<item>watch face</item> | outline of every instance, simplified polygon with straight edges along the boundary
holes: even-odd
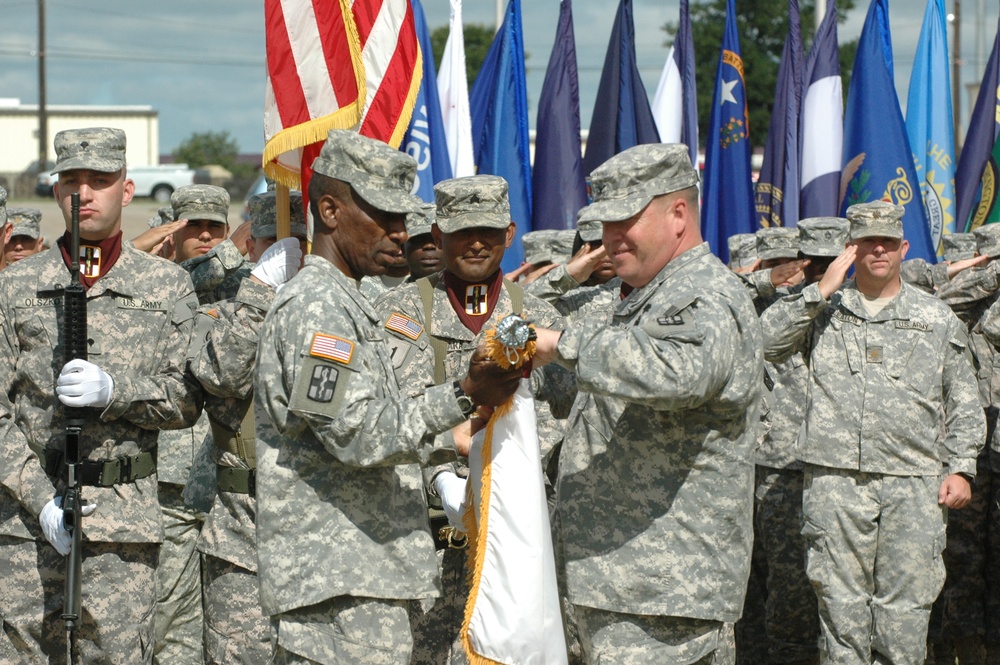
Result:
[[[460,407],[463,413],[467,415],[471,413],[475,407],[474,403],[471,398],[467,395],[463,394],[463,395],[458,396],[457,400]]]

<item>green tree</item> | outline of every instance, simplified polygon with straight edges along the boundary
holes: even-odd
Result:
[[[789,26],[787,0],[759,0],[737,5],[737,27],[744,66],[751,141],[755,147],[763,147],[766,141],[781,55]],[[714,90],[716,70],[725,26],[726,0],[708,0],[700,4],[691,3],[690,11],[695,58],[699,124],[699,133],[704,144]],[[805,60],[812,42],[815,10],[815,0],[800,0],[800,13],[803,38],[803,59]],[[840,44],[840,60],[844,94],[846,95],[857,45],[855,41]],[[838,12],[842,24],[848,11],[854,7],[854,0],[838,0]],[[661,27],[671,38],[665,45],[671,45],[678,28],[677,22],[669,22]]]
[[[463,31],[465,49],[467,84],[471,87],[487,55],[494,38],[495,32],[493,28],[482,24],[464,24]],[[432,50],[435,58],[435,62],[439,68],[449,33],[449,26],[445,25],[437,28],[431,33]]]
[[[187,163],[191,169],[195,169],[210,164],[218,164],[230,170],[235,166],[239,151],[237,142],[227,131],[211,132],[195,133],[181,143],[173,152],[173,158],[179,162]]]

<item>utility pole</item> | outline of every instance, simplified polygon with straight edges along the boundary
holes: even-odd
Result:
[[[956,154],[960,151],[961,141],[961,104],[962,100],[961,71],[961,0],[954,0],[953,24],[952,81],[953,129]]]
[[[46,168],[48,143],[47,132],[46,70],[45,15],[45,0],[38,0],[38,84],[39,90],[38,121],[39,125],[38,134],[38,154],[39,172]]]

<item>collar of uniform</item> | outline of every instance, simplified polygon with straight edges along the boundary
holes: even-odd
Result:
[[[143,294],[134,291],[137,285],[137,280],[136,276],[144,273],[148,267],[140,264],[140,255],[146,255],[146,253],[136,249],[132,243],[122,238],[120,257],[106,274],[101,277],[88,289],[88,297],[100,295],[105,291],[110,291],[121,296],[132,297]]]
[[[359,289],[359,282],[349,278],[329,260],[319,255],[310,254],[305,256],[304,266],[317,269],[323,273],[316,283],[321,283],[324,278],[332,279],[358,306],[372,322],[377,324],[381,322],[380,317],[376,314],[372,303]]]
[[[433,313],[434,319],[427,327],[430,334],[439,338],[467,341],[475,340],[476,335],[464,325],[452,306],[449,299],[444,279],[438,279],[435,284],[433,296]],[[501,286],[499,297],[489,318],[483,326],[484,331],[498,322],[498,312],[504,316],[512,311],[512,304],[506,286]]]
[[[706,241],[688,250],[667,263],[653,279],[643,287],[635,290],[621,302],[617,311],[618,315],[627,315],[632,313],[644,304],[647,299],[658,289],[661,284],[692,262],[700,260],[711,253]]]
[[[907,320],[911,319],[912,299],[915,287],[908,285],[905,281],[901,283],[901,288],[896,297],[873,318],[869,317],[867,310],[863,303],[863,296],[857,288],[856,282],[852,279],[842,289],[841,305],[860,318],[873,321],[898,320]]]

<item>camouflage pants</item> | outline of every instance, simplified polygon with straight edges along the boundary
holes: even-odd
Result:
[[[284,665],[318,663],[322,665],[409,665],[412,649],[412,640],[410,618],[412,611],[409,606],[420,601],[379,599],[339,596],[321,603],[272,616],[272,630],[277,636],[274,660],[275,665]]]
[[[260,603],[257,574],[230,562],[202,554],[203,585],[205,592],[205,646],[205,662],[214,665],[254,665],[267,662],[272,652],[269,620],[263,613]]]
[[[413,665],[464,665],[468,663],[459,635],[464,619],[465,604],[469,591],[466,563],[467,550],[446,548],[437,552],[439,568],[442,581],[442,595],[437,598],[414,602],[412,606],[414,613],[411,617],[413,629]]]
[[[155,599],[155,573],[159,544],[87,543],[83,546],[81,620],[78,625],[74,655],[78,663],[148,664],[152,662],[153,618]],[[0,614],[3,629],[0,633],[0,660],[4,665],[31,664],[65,665],[66,631],[62,619],[66,559],[47,543],[0,535]]]
[[[204,514],[185,507],[181,496],[182,486],[160,482],[159,493],[165,536],[161,549],[159,565],[156,572],[158,593],[155,618],[155,647],[154,662],[164,665],[198,665],[202,664],[203,620],[200,558],[196,546],[201,527],[204,521]]]
[[[735,661],[735,649],[732,624],[691,618],[624,614],[578,605],[573,605],[585,660],[587,664],[642,665],[732,665]]]
[[[759,466],[756,500],[754,550],[760,549],[766,560],[766,596],[764,612],[764,631],[767,655],[765,662],[773,665],[808,661],[817,657],[819,636],[819,622],[816,596],[806,574],[805,565],[806,546],[802,534],[802,502],[803,474],[801,470],[782,470]]]
[[[821,662],[848,665],[869,665],[873,662],[890,662],[896,665],[923,665],[930,607],[944,583],[944,566],[941,555],[945,542],[946,511],[936,503],[941,477],[901,477],[811,466],[807,466],[804,477],[803,508],[804,523],[803,532],[807,542],[807,574],[818,596],[821,633]]]

